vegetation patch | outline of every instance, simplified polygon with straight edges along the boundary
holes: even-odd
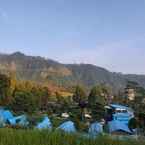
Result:
[[[79,134],[67,134],[60,132],[39,131],[37,130],[24,130],[6,129],[0,129],[0,145],[145,145],[145,142],[140,140],[141,141],[133,140],[125,140],[121,141],[113,139],[107,136],[99,136],[99,137],[95,139],[91,139],[87,137],[80,136]]]

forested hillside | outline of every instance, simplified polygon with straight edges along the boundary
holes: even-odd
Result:
[[[0,71],[4,73],[16,74],[16,78],[20,80],[31,80],[44,83],[50,83],[55,85],[59,87],[65,87],[67,88],[73,86],[77,84],[80,84],[87,87],[87,88],[91,88],[91,87],[101,83],[106,84],[110,86],[115,90],[123,89],[125,87],[127,80],[138,82],[141,86],[145,87],[145,75],[129,75],[131,74],[126,75],[119,73],[117,73],[111,72],[103,68],[95,66],[96,65],[86,64],[62,64],[56,61],[39,57],[27,56],[19,52],[17,52],[10,55],[6,54],[0,54]]]

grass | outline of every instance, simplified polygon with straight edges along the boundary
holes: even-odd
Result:
[[[6,129],[0,129],[0,145],[145,145],[145,142],[143,141],[139,141],[133,140],[131,141],[127,140],[125,141],[113,140],[108,137],[105,137],[101,136],[95,139],[89,139],[81,136],[77,134],[70,135],[72,134],[66,134],[58,132],[39,131],[37,130],[24,130]]]

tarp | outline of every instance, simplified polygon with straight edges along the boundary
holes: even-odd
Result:
[[[70,121],[66,121],[68,122],[65,122],[58,127],[57,129],[62,130],[65,132],[69,133],[73,133],[76,132],[76,128],[75,127],[74,122]]]
[[[116,121],[112,120],[114,121],[110,121],[108,124],[110,134],[111,133],[119,131],[125,132],[129,134],[132,134],[131,130],[127,127],[129,126],[124,123],[120,121],[114,120]]]
[[[11,125],[15,125],[26,126],[30,123],[27,121],[27,117],[25,115],[21,115],[21,116],[14,117],[10,119],[8,119],[8,121],[10,124]]]
[[[103,125],[98,122],[93,123],[91,124],[88,132],[90,136],[96,136],[101,133],[103,133]]]
[[[52,124],[49,118],[47,117],[45,117],[42,122],[38,123],[36,127],[38,129],[51,129],[52,128]]]

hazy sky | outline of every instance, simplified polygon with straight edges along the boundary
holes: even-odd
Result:
[[[106,68],[113,71],[128,73],[140,73],[145,74],[145,0],[0,0],[0,52],[10,53],[17,51],[21,51],[29,55],[38,55],[57,60],[64,63],[92,63]]]

